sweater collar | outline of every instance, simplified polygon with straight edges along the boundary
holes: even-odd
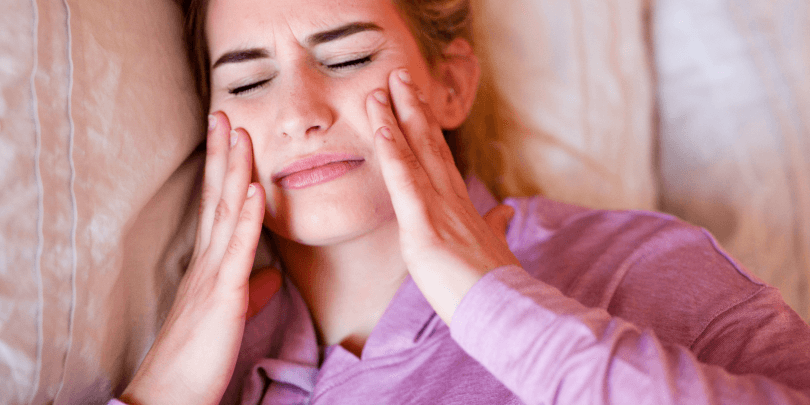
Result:
[[[446,327],[422,294],[411,277],[407,276],[400,286],[367,340],[360,359],[337,344],[325,348],[322,363],[319,370],[320,353],[312,319],[302,297],[290,280],[286,278],[281,289],[259,313],[247,322],[236,370],[225,397],[237,395],[241,384],[242,404],[266,403],[274,397],[294,394],[306,397],[312,394],[317,380],[328,378],[360,363],[401,353],[416,347],[427,340],[439,329]],[[475,176],[469,176],[466,182],[471,201],[475,207],[482,215],[498,204],[497,200]]]
[[[325,361],[338,361],[343,364],[348,365],[359,361],[391,355],[415,347],[432,335],[436,328],[445,325],[435,312],[409,274],[402,283],[386,309],[383,315],[373,329],[364,346],[360,360],[337,344],[327,348],[324,357]],[[469,176],[466,181],[469,196],[476,210],[482,215],[497,205],[497,201],[482,182],[476,176]]]

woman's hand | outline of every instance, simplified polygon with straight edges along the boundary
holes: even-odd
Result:
[[[513,214],[512,208],[504,205],[494,208],[483,219],[477,212],[470,200],[462,177],[456,167],[440,127],[426,104],[421,102],[407,72],[401,70],[392,72],[389,79],[390,101],[384,90],[378,90],[367,98],[367,108],[384,179],[398,220],[403,258],[413,279],[439,316],[449,325],[456,308],[467,291],[488,271],[501,266],[519,263],[508,247],[503,236],[506,224]]]
[[[176,404],[218,404],[232,374],[240,347],[247,311],[252,314],[278,290],[282,279],[275,269],[267,269],[249,280],[264,216],[265,192],[258,183],[251,184],[252,160],[251,140],[244,130],[231,131],[227,117],[220,112],[210,116],[201,207],[194,252],[188,269],[181,283],[172,307],[155,341],[131,383],[121,398],[131,404],[169,403]]]

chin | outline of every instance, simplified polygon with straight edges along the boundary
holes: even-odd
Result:
[[[353,182],[347,182],[339,187],[326,187],[301,190],[288,194],[276,193],[276,200],[271,204],[278,209],[267,209],[264,224],[275,234],[286,239],[308,246],[328,246],[357,239],[372,233],[378,229],[397,220],[386,188],[366,185],[361,187]]]

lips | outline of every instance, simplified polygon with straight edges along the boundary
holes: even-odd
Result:
[[[361,157],[344,153],[330,153],[326,154],[320,154],[307,157],[294,162],[272,176],[272,181],[285,189],[299,189],[308,187],[327,182],[338,178],[358,167],[362,165],[365,160]]]

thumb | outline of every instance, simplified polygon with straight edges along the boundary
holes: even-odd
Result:
[[[505,236],[508,225],[515,213],[514,209],[510,205],[500,204],[485,214],[483,218],[488,225],[502,240],[506,240]]]
[[[246,314],[246,320],[255,315],[263,309],[280,288],[282,281],[282,277],[280,271],[274,268],[269,267],[260,270],[250,277],[249,284],[248,308]]]

